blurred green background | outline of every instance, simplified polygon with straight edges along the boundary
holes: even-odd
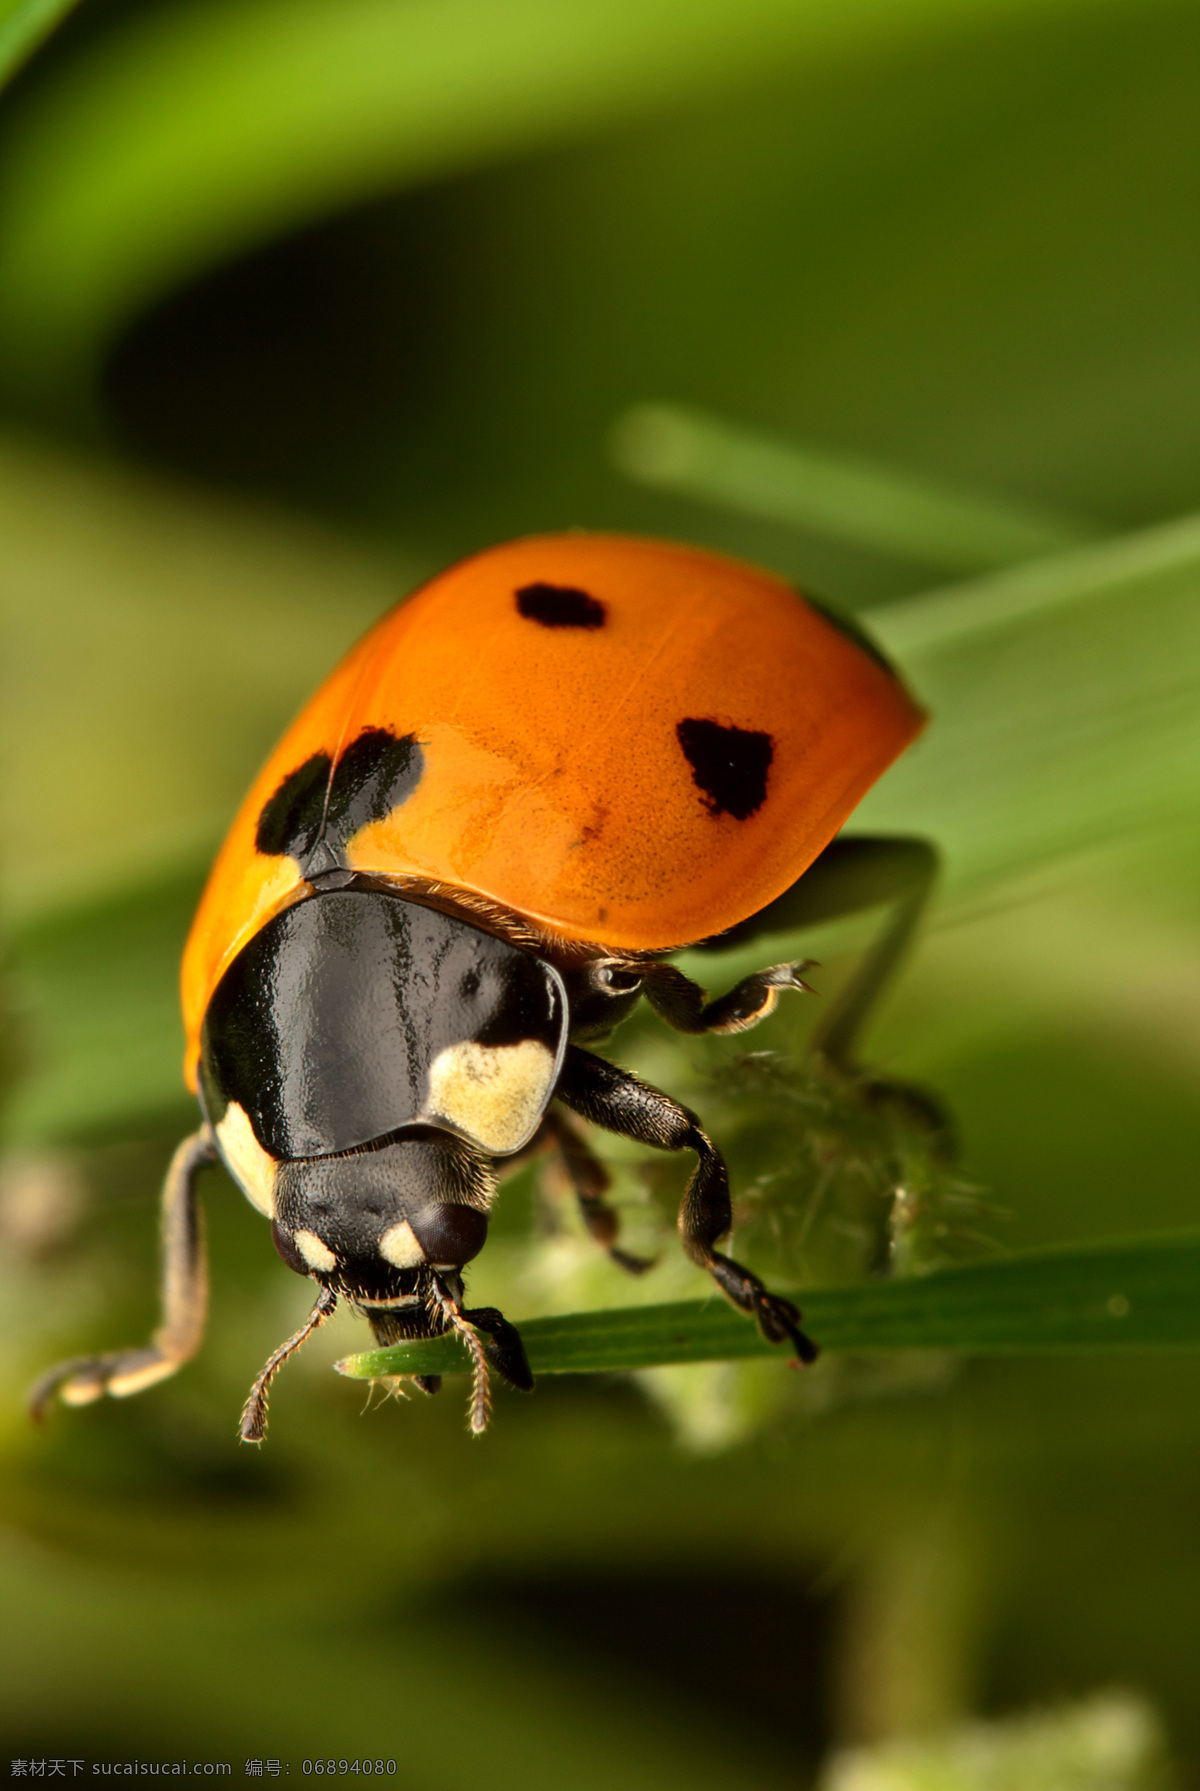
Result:
[[[530,1400],[501,1395],[492,1433],[467,1440],[460,1391],[372,1408],[329,1365],[367,1337],[340,1316],[280,1381],[264,1452],[233,1440],[245,1386],[307,1304],[248,1204],[212,1173],[213,1318],[200,1361],[156,1392],[27,1426],[21,1391],[56,1356],[135,1340],[154,1324],[156,1184],[191,1111],[179,1082],[174,967],[209,852],[276,731],[368,621],[430,570],[500,537],[579,524],[682,538],[767,563],[876,625],[936,714],[928,741],[868,799],[868,823],[932,832],[948,856],[943,900],[873,1039],[878,1063],[940,1090],[962,1131],[962,1249],[1027,1247],[1186,1226],[1200,1216],[1199,534],[1166,526],[1197,507],[1200,394],[1197,10],[1144,0],[422,0],[8,0],[0,20],[0,467],[5,987],[0,1586],[4,1757],[219,1759],[395,1758],[397,1785],[779,1787],[811,1782],[833,1756],[1125,1688],[1149,1765],[1160,1720],[1185,1783],[1200,1764],[1200,1364],[1186,1353],[1045,1360],[828,1360],[803,1382],[775,1363],[544,1382]],[[844,1270],[847,1213],[799,1205],[790,1181],[802,1096],[764,1097],[736,1044],[680,1043],[639,1022],[618,1051],[707,1113],[745,1188],[745,1248],[793,1286]],[[672,1254],[635,1290],[590,1256],[565,1212],[550,1225],[528,1176],[511,1186],[472,1288],[522,1314],[704,1293]],[[833,521],[811,492],[848,471],[887,491],[964,494],[1027,548],[911,538],[853,504]],[[677,1179],[614,1147],[631,1234],[658,1238]],[[788,1070],[809,1019],[796,1004],[751,1040]],[[832,987],[869,928],[809,940]],[[1076,1784],[1041,1756],[996,1783]],[[920,1783],[981,1783],[976,1765],[924,1763]],[[1133,1783],[1110,1763],[1082,1769],[1081,1788]],[[994,570],[1045,553],[1047,572]]]

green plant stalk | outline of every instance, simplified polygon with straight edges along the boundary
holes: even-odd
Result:
[[[640,482],[884,552],[961,572],[988,570],[1066,551],[1101,533],[1086,521],[1016,501],[981,495],[821,445],[780,439],[683,406],[646,404],[625,412],[615,426],[610,447],[618,468]]]
[[[805,1328],[825,1350],[936,1349],[975,1354],[1016,1354],[1040,1351],[1133,1350],[1200,1347],[1200,1230],[1030,1253],[907,1279],[882,1280],[852,1287],[808,1290],[794,1296],[803,1307]],[[534,1373],[582,1373],[780,1355],[745,1318],[715,1296],[711,1300],[590,1312],[529,1320],[519,1326]],[[358,1379],[467,1372],[470,1358],[456,1336],[352,1354],[337,1364],[339,1372]]]

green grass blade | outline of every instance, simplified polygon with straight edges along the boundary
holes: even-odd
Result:
[[[0,4],[0,82],[10,79],[75,4],[77,0],[7,0],[7,4]]]
[[[977,1354],[1011,1354],[1035,1351],[1126,1350],[1200,1347],[1200,1230],[1192,1232],[1033,1253],[917,1277],[836,1289],[814,1289],[795,1296],[803,1308],[805,1327],[825,1350],[935,1349]],[[580,1313],[529,1320],[520,1329],[534,1373],[602,1372],[779,1354],[748,1321],[716,1297],[708,1301]],[[357,1353],[337,1364],[341,1373],[363,1380],[389,1375],[466,1372],[469,1358],[457,1338],[449,1337]]]
[[[1180,575],[1192,581],[1200,580],[1200,516],[1190,515],[1141,531],[1112,538],[990,577],[947,586],[881,607],[869,615],[872,633],[901,662],[912,671],[941,650],[955,650],[988,635],[1002,634],[1049,619],[1070,606],[1108,597],[1120,598],[1150,581]]]
[[[689,409],[665,405],[642,405],[620,417],[612,435],[612,452],[619,468],[638,481],[899,557],[957,572],[985,570],[1059,552],[1096,536],[1100,531],[1080,519],[1044,512],[1035,506],[972,495],[860,458],[789,440],[785,442]]]
[[[1193,812],[1200,797],[1200,518],[1190,518],[872,611],[866,618],[873,634],[903,669],[933,716],[932,728],[868,795],[853,817],[854,829],[924,833],[945,849],[949,891],[979,890],[1069,854]]]

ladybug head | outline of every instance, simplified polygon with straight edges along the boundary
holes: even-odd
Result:
[[[281,1162],[275,1172],[273,1237],[281,1257],[298,1273],[311,1275],[340,1289],[352,1300],[389,1301],[410,1296],[419,1278],[412,1273],[427,1266],[455,1272],[479,1253],[486,1239],[494,1179],[484,1160],[457,1136],[434,1128],[415,1128],[376,1146],[335,1156]]]

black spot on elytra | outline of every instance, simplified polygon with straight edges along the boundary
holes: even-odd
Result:
[[[534,583],[521,588],[515,594],[518,611],[522,617],[550,628],[578,628],[593,630],[602,627],[607,619],[604,604],[582,590],[543,583]]]
[[[255,844],[260,853],[272,856],[289,854],[299,858],[315,838],[320,827],[331,766],[330,756],[320,752],[311,757],[285,778],[264,806],[258,818]]]
[[[413,792],[423,771],[423,754],[413,735],[398,737],[381,728],[366,729],[344,751],[331,775],[330,755],[317,753],[286,777],[260,812],[256,833],[256,848],[265,855],[292,856],[306,877],[343,866],[346,843],[366,824],[384,818]]]
[[[707,719],[686,719],[677,724],[676,734],[706,808],[715,816],[725,813],[744,821],[760,808],[766,796],[768,772],[773,758],[773,743],[769,734],[723,725]]]

